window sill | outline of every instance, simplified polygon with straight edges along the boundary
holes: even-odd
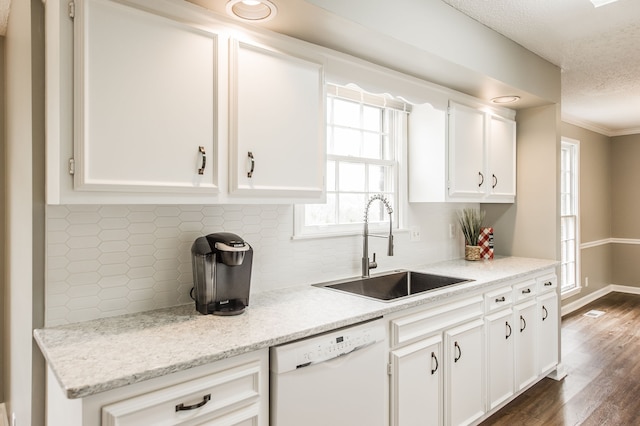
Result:
[[[561,293],[561,300],[563,300],[576,295],[580,293],[581,291],[581,286],[576,286],[576,287]]]
[[[349,230],[351,231],[335,232],[319,233],[296,235],[294,235],[290,238],[293,240],[308,240],[317,239],[336,238],[358,236],[362,236],[364,231],[360,230],[361,231]],[[369,234],[379,236],[388,236],[388,227],[384,230],[370,230]],[[394,236],[398,234],[408,233],[411,231],[408,229],[394,229],[393,234]]]

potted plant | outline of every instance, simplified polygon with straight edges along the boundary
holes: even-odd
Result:
[[[480,260],[481,256],[481,249],[478,244],[478,240],[485,215],[485,212],[478,209],[470,208],[466,208],[458,211],[458,221],[462,230],[465,240],[465,260]]]

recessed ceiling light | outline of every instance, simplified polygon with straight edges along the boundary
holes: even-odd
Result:
[[[511,96],[502,96],[491,99],[491,102],[494,103],[499,104],[503,104],[516,102],[521,99],[519,98],[521,97],[513,95]]]
[[[266,21],[272,19],[277,13],[277,8],[274,3],[268,0],[230,0],[226,6],[226,11],[229,15],[248,21]]]
[[[596,8],[608,4],[618,1],[619,0],[590,0],[591,2]]]

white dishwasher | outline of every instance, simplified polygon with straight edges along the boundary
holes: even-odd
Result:
[[[271,348],[270,356],[270,406],[271,426],[384,426],[388,424],[387,361],[387,346],[384,320],[378,319]]]

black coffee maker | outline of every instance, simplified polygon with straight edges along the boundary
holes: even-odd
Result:
[[[237,315],[243,312],[249,301],[249,297],[253,251],[250,245],[237,235],[232,233],[223,232],[210,234],[196,239],[191,248],[194,286],[192,290],[197,310],[203,314],[226,315]]]

